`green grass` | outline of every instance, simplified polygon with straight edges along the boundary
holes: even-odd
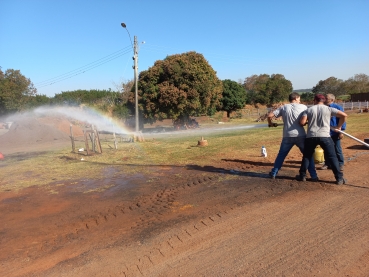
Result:
[[[123,169],[126,174],[144,173],[150,165],[165,166],[173,166],[196,165],[201,166],[210,165],[223,159],[247,159],[247,157],[260,157],[260,147],[266,145],[269,153],[277,153],[282,136],[282,127],[277,128],[262,128],[247,130],[239,130],[220,133],[203,133],[199,132],[189,136],[185,130],[181,136],[147,139],[143,142],[129,143],[119,143],[117,151],[112,148],[112,142],[101,140],[103,153],[90,156],[85,156],[73,153],[69,148],[37,155],[25,156],[23,160],[18,156],[9,156],[1,162],[0,191],[16,190],[35,185],[42,186],[52,183],[61,185],[65,183],[80,179],[96,179],[104,177],[104,169],[111,167]],[[357,137],[369,137],[368,121],[369,113],[350,113],[348,119],[347,133]],[[198,148],[197,144],[202,135],[208,142],[208,146]],[[226,126],[232,126],[232,122]]]

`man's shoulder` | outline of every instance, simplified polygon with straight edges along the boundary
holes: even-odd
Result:
[[[337,110],[343,111],[343,107],[340,105],[335,103],[331,103],[329,106],[332,108],[339,109]]]
[[[298,104],[298,106],[306,110],[308,107],[304,104]]]
[[[328,107],[331,113],[332,112],[336,112],[336,113],[342,109],[340,109],[336,107],[330,106]]]
[[[303,104],[299,103],[292,103],[288,104],[290,106],[288,107],[293,107],[298,110],[301,110],[302,111],[307,109],[307,106]]]

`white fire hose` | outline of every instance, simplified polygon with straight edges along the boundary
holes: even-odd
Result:
[[[346,136],[347,136],[352,139],[364,145],[369,148],[369,144],[368,144],[363,141],[362,141],[355,137],[351,135],[346,133],[346,132],[336,129],[333,127],[331,127],[331,130],[336,131],[336,130],[340,133]]]

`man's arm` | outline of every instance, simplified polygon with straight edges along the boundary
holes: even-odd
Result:
[[[338,113],[336,115],[337,118],[338,116],[339,120],[337,127],[335,127],[336,131],[335,129],[336,133],[338,131],[336,130],[341,130],[342,125],[346,122],[347,116],[347,114],[341,111],[338,111]]]
[[[270,127],[274,127],[278,125],[277,124],[272,122],[272,120],[275,116],[273,112],[272,111],[268,114],[267,118],[268,122],[268,126]]]
[[[307,123],[307,117],[308,116],[305,115],[301,116],[300,123],[301,126],[305,126]]]

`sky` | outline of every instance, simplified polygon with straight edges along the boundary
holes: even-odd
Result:
[[[344,81],[361,73],[369,75],[369,0],[311,0],[307,1],[285,0],[201,0],[100,0],[0,0],[0,70],[16,69],[33,82],[39,94],[51,97],[65,91],[98,89],[117,90],[119,84],[134,79],[132,44],[136,35],[139,47],[138,60],[138,71],[148,70],[158,60],[163,60],[166,56],[193,51],[202,54],[216,72],[219,79],[239,81],[256,74],[281,74],[291,81],[294,90],[312,88],[320,81],[332,76]],[[122,21],[127,25],[125,30],[121,25]]]

